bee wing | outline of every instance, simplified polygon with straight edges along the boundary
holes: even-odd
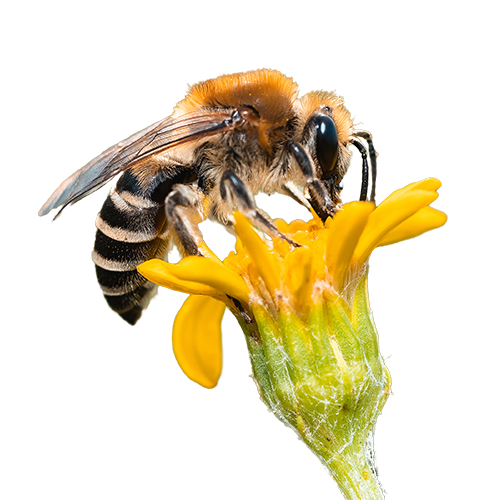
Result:
[[[115,176],[131,166],[166,150],[187,142],[218,134],[231,126],[229,119],[232,113],[228,112],[214,113],[192,113],[176,118],[169,117],[150,126],[109,148],[66,179],[54,192],[38,212],[39,217],[45,215],[55,208],[62,206],[55,218],[57,218],[65,207],[82,199],[101,187]]]

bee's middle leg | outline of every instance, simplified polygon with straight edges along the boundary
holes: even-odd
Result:
[[[293,182],[289,182],[281,186],[277,192],[288,197],[292,199],[300,205],[303,206],[309,210],[313,210],[311,204],[304,194],[302,190]]]
[[[197,225],[204,220],[204,216],[202,206],[202,194],[195,187],[182,184],[177,184],[170,193],[167,198],[165,207],[168,227],[172,234],[179,249],[184,256],[194,255],[195,256],[201,256],[199,245],[203,240],[202,234]]]
[[[280,232],[268,215],[256,206],[253,196],[248,188],[245,184],[234,172],[230,171],[225,171],[221,179],[220,186],[221,196],[224,201],[230,201],[237,210],[245,215],[250,221],[254,227],[261,230],[266,234],[272,237],[279,237],[291,244],[295,246],[300,246]]]

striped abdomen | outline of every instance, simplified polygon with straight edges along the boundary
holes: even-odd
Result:
[[[180,167],[160,168],[150,165],[143,168],[139,172],[131,170],[125,172],[111,191],[106,200],[96,221],[97,231],[94,249],[92,257],[96,267],[97,278],[109,306],[131,325],[135,324],[157,290],[157,286],[146,279],[135,270],[138,265],[152,258],[164,258],[169,248],[169,236],[166,225],[165,199],[174,184],[186,181],[191,172]]]

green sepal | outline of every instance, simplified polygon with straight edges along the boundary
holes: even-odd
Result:
[[[354,296],[352,311],[352,321],[353,327],[358,337],[368,365],[373,371],[374,378],[380,379],[383,365],[379,350],[378,335],[374,324],[368,299],[367,273],[365,274],[356,289]]]
[[[314,355],[307,329],[307,324],[303,323],[296,313],[289,309],[284,311],[282,310],[278,312],[277,324],[283,339],[284,346],[289,359],[288,364],[292,381],[295,386],[307,380],[314,375]]]
[[[325,293],[308,306],[308,311],[296,312],[287,305],[268,311],[263,303],[253,304],[251,308],[256,324],[249,325],[240,320],[240,324],[245,331],[252,364],[254,378],[262,398],[277,417],[293,429],[326,466],[347,499],[383,499],[367,445],[372,429],[388,397],[390,389],[390,376],[379,353],[378,338],[369,305],[365,275],[355,286],[350,303],[334,294]]]
[[[259,333],[262,340],[262,350],[266,360],[270,380],[273,394],[273,398],[280,402],[284,411],[294,411],[293,386],[293,382],[290,376],[291,367],[291,363],[282,342],[282,337],[278,329],[278,324],[271,314],[262,306],[256,306],[253,310]],[[260,385],[259,379],[255,378],[256,382]]]

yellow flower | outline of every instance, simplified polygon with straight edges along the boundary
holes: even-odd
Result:
[[[203,244],[199,247],[205,257],[187,257],[177,264],[170,264],[156,258],[139,266],[138,271],[148,279],[164,287],[191,294],[177,315],[173,332],[173,346],[177,361],[188,377],[204,387],[211,388],[217,384],[222,368],[222,351],[220,322],[226,305],[239,316],[252,311],[252,305],[264,302],[275,311],[277,307],[295,307],[298,312],[311,306],[321,294],[336,294],[349,304],[352,300],[353,287],[363,277],[365,265],[371,253],[376,247],[391,244],[414,237],[443,225],[446,221],[446,214],[428,206],[438,197],[436,191],[441,185],[437,179],[430,178],[410,185],[393,193],[377,207],[371,202],[354,202],[345,204],[342,211],[323,225],[317,217],[308,222],[296,221],[288,224],[280,220],[275,221],[281,231],[302,246],[295,248],[278,239],[271,242],[264,240],[255,232],[242,214],[234,214],[238,239],[236,253],[232,253],[222,262]]]
[[[157,284],[190,294],[176,317],[173,330],[173,346],[177,361],[187,376],[204,387],[211,388],[217,384],[222,369],[221,320],[226,306],[234,313],[245,335],[254,376],[261,398],[279,419],[291,427],[327,467],[347,499],[382,499],[383,495],[377,480],[370,447],[370,434],[390,392],[390,375],[379,352],[378,337],[369,306],[367,283],[368,258],[376,247],[408,239],[443,225],[447,215],[428,206],[437,198],[438,179],[426,179],[396,191],[377,207],[372,202],[351,202],[324,224],[316,216],[310,222],[296,221],[288,224],[280,220],[275,221],[280,231],[300,246],[292,245],[282,238],[264,239],[254,230],[245,216],[236,211],[233,223],[237,235],[236,250],[221,261],[202,243],[199,248],[204,257],[185,257],[177,265],[154,259],[139,266],[139,272]]]

